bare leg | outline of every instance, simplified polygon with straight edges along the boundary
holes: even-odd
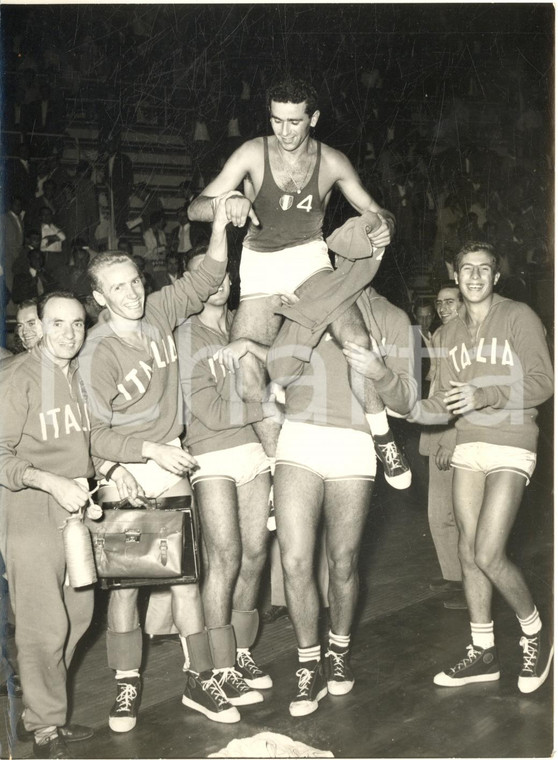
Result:
[[[459,557],[462,569],[464,590],[469,610],[470,619],[472,623],[490,623],[492,619],[491,615],[492,585],[487,577],[475,562],[475,546],[479,517],[484,497],[485,483],[485,475],[481,473],[455,468],[453,483],[453,496],[455,516],[459,532]]]
[[[280,316],[274,313],[281,304],[279,295],[242,301],[236,313],[231,330],[230,341],[245,337],[267,346],[272,344],[279,330],[282,320]],[[246,354],[240,361],[241,372],[237,373],[241,385],[237,389],[242,399],[248,402],[262,402],[266,396],[268,379],[265,367],[251,354]],[[267,418],[253,425],[267,455],[271,457],[275,456],[278,437],[280,430],[280,425],[271,418]]]
[[[324,494],[324,485],[322,479],[313,473],[302,468],[281,464],[275,469],[274,488],[278,540],[280,545],[287,603],[299,647],[304,648],[314,646],[318,643],[319,598],[314,569],[314,557]]]
[[[512,563],[506,555],[506,545],[520,506],[526,483],[525,478],[517,473],[507,472],[500,472],[487,475],[482,507],[478,522],[475,546],[475,560],[477,565],[495,586],[515,612],[518,617],[525,619],[531,615],[535,605],[522,573],[516,565]]]
[[[331,629],[335,634],[346,635],[350,634],[358,596],[359,583],[358,572],[358,562],[361,540],[373,490],[373,482],[358,480],[326,481],[324,507],[327,551],[329,570],[329,598]]]
[[[271,482],[270,473],[264,473],[248,483],[241,486],[237,489],[238,499],[238,512],[242,549],[242,558],[233,598],[233,608],[239,610],[251,610],[256,608],[261,578],[267,557],[268,542],[270,534],[267,528],[267,520],[269,512],[269,505],[268,501]]]
[[[223,479],[214,479],[196,484],[194,489],[198,505],[205,550],[204,568],[205,574],[202,590],[202,595],[206,626],[211,627],[223,626],[231,623],[232,597],[240,568],[242,551],[238,515],[237,490],[234,481]]]

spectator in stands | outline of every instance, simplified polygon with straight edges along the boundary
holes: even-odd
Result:
[[[3,304],[8,302],[13,288],[14,270],[14,265],[23,248],[24,240],[24,234],[22,217],[23,203],[21,196],[14,195],[11,200],[9,210],[0,217],[1,239],[1,257],[0,261],[2,269],[2,292]]]
[[[26,224],[28,228],[35,228],[40,226],[41,220],[41,211],[43,207],[49,208],[52,214],[52,218],[54,222],[58,222],[58,213],[60,206],[62,200],[58,193],[58,187],[53,179],[49,178],[44,180],[41,190],[34,199],[33,203],[29,210],[26,220]]]
[[[166,271],[163,278],[161,287],[165,285],[172,284],[183,275],[182,257],[179,253],[170,251],[166,257]]]
[[[74,185],[74,190],[76,206],[76,226],[79,237],[83,239],[86,245],[92,245],[94,242],[94,235],[95,229],[99,221],[99,208],[96,188],[92,180],[92,167],[89,162],[82,160],[77,163]]]
[[[105,167],[105,180],[111,214],[116,234],[121,235],[126,233],[129,214],[130,197],[133,190],[133,167],[131,159],[121,151],[121,137],[119,133],[113,133],[108,142],[106,151],[107,157]]]
[[[463,245],[467,241],[480,239],[482,236],[482,231],[479,225],[478,216],[474,211],[469,211],[460,221],[458,224],[458,238]]]
[[[40,248],[45,254],[45,267],[52,271],[66,263],[63,251],[63,243],[66,238],[65,234],[53,221],[53,215],[50,206],[43,206],[40,211],[41,227],[41,243]]]
[[[43,188],[44,184],[48,179],[54,182],[55,188],[62,187],[73,180],[62,163],[62,151],[55,148],[49,156],[44,160],[40,162],[37,177],[37,184],[36,197],[41,197],[43,194]]]
[[[36,239],[40,235],[32,231],[30,238],[32,242],[32,247],[21,253],[14,267],[14,279],[12,295],[12,299],[15,304],[20,304],[31,299],[39,299],[45,294],[55,289],[57,282],[53,271],[47,270],[45,266],[45,253],[36,247]]]
[[[193,247],[192,245],[190,232],[191,228],[191,224],[188,217],[188,205],[186,204],[177,210],[178,226],[173,229],[170,234],[169,247],[180,254],[185,254]]]
[[[145,249],[146,269],[152,276],[156,290],[166,284],[166,256],[168,252],[166,234],[164,229],[166,222],[164,211],[159,210],[152,213],[149,222],[149,226],[143,235]]]
[[[459,248],[458,225],[463,216],[463,211],[459,203],[457,196],[453,194],[449,194],[442,205],[438,208],[436,228],[436,234],[433,247],[434,258],[446,255],[446,251],[453,256]]]
[[[144,182],[140,182],[135,186],[134,193],[139,199],[142,204],[138,215],[126,224],[130,230],[141,225],[141,232],[145,233],[150,226],[150,221],[152,214],[163,211],[163,205],[156,190],[150,187]]]
[[[70,291],[82,302],[92,293],[89,278],[87,273],[87,269],[90,259],[90,252],[83,239],[76,238],[72,244],[72,263],[63,266],[56,270],[56,276],[59,287],[64,286],[66,290]]]
[[[126,253],[131,256],[133,256],[133,247],[131,242],[125,237],[118,238],[117,250]],[[143,257],[142,258],[143,261]]]
[[[7,165],[6,188],[6,198],[17,194],[23,203],[22,207],[26,209],[30,209],[35,198],[36,178],[36,173],[30,161],[30,149],[28,143],[24,142],[18,145],[17,151],[17,155],[9,160]]]

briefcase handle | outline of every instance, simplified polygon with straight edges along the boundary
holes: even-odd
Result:
[[[150,510],[165,509],[172,509],[176,510],[189,508],[191,505],[191,496],[186,494],[185,495],[165,497],[150,497],[138,496],[135,500],[141,501],[140,505],[133,504],[126,498],[112,502],[101,502],[103,509],[146,509]]]

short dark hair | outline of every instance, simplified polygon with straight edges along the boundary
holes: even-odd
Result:
[[[314,87],[306,81],[301,79],[294,79],[288,78],[271,85],[267,92],[267,105],[270,110],[272,101],[283,103],[291,103],[298,104],[306,101],[305,113],[312,116],[318,107],[318,94]]]
[[[90,282],[92,290],[96,290],[102,292],[99,276],[100,271],[108,266],[119,263],[129,262],[139,271],[136,263],[130,255],[119,251],[114,252],[103,252],[94,257],[88,266],[87,272]]]
[[[501,263],[500,257],[495,250],[494,246],[489,243],[481,241],[473,241],[461,247],[461,249],[456,253],[453,264],[455,273],[459,271],[462,261],[465,255],[475,252],[484,251],[492,257],[493,261],[493,270],[495,274],[500,271]]]
[[[17,305],[16,316],[17,321],[17,316],[21,310],[33,307],[37,308],[38,302],[37,304],[37,299],[28,299],[21,302]]]
[[[42,321],[45,309],[47,303],[54,298],[61,298],[75,301],[81,305],[84,311],[85,316],[85,309],[77,297],[72,292],[66,291],[52,291],[41,298],[37,305],[37,311],[39,319]]]
[[[440,284],[436,295],[436,299],[440,291],[444,289],[452,289],[457,291],[458,298],[461,302],[462,298],[462,295],[458,285],[454,280],[447,280]]]
[[[435,305],[432,297],[420,296],[416,298],[413,304],[413,310],[416,314],[416,309],[421,308],[428,307],[432,308],[434,314],[435,312]]]

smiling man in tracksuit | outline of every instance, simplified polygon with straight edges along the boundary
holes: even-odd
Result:
[[[61,528],[67,519],[90,501],[87,479],[95,474],[89,452],[90,426],[84,390],[75,358],[85,337],[85,314],[83,306],[71,293],[52,292],[39,304],[38,311],[43,337],[30,351],[18,355],[4,365],[0,374],[0,548],[5,561],[11,601],[15,613],[18,662],[24,704],[23,725],[18,727],[19,738],[34,738],[35,757],[70,757],[66,742],[85,740],[94,734],[88,727],[67,724],[66,675],[77,644],[89,626],[93,611],[93,587],[75,589],[65,584],[67,569]]]
[[[516,613],[522,632],[523,665],[518,680],[518,687],[524,694],[537,690],[547,678],[553,654],[552,635],[548,627],[543,627],[537,609],[521,572],[506,555],[506,545],[526,487],[535,468],[538,431],[536,422],[537,408],[553,395],[553,371],[543,327],[539,319],[527,305],[504,298],[493,292],[499,277],[498,257],[491,245],[479,242],[466,245],[455,257],[455,278],[463,298],[464,312],[440,329],[440,338],[443,354],[440,358],[438,388],[431,398],[419,401],[411,416],[412,421],[435,425],[456,416],[457,441],[451,464],[454,469],[453,490],[454,509],[459,532],[459,555],[463,573],[463,583],[469,611],[472,641],[464,658],[434,678],[434,684],[450,687],[500,679],[500,670],[494,638],[491,604],[493,587],[497,589]]]
[[[179,322],[202,309],[203,303],[219,286],[225,274],[227,260],[225,195],[216,204],[216,213],[209,248],[199,268],[147,297],[136,265],[128,255],[99,254],[90,265],[89,273],[94,285],[93,296],[104,309],[95,327],[90,330],[80,358],[83,378],[87,388],[91,413],[91,452],[115,463],[125,463],[148,497],[182,497],[191,493],[186,476],[197,462],[181,445],[179,438],[184,430],[177,355],[173,332]],[[138,588],[111,590],[108,611],[107,649],[109,666],[116,671],[117,697],[109,715],[109,726],[116,732],[127,732],[135,727],[141,694],[142,635],[137,604]],[[171,585],[173,620],[183,639],[203,628],[203,613],[197,584]]]

